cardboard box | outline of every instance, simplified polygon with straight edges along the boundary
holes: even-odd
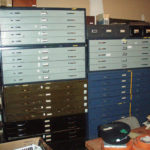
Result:
[[[13,0],[13,7],[36,7],[36,0]]]
[[[0,0],[0,6],[11,7],[12,7],[12,0]]]
[[[20,140],[11,142],[4,143],[0,144],[0,150],[14,150],[15,149],[24,147],[34,144],[38,146],[43,145],[43,146],[45,149],[46,150],[53,150],[39,137],[35,137],[37,138],[32,138]]]
[[[105,14],[109,14],[110,16],[110,18],[123,19],[137,20],[148,21],[150,22],[150,17],[149,12],[150,0],[124,0],[126,1],[120,0],[103,0],[103,13]]]

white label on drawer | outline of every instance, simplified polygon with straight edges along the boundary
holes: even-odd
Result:
[[[131,49],[133,47],[131,46],[127,46],[128,49]]]
[[[43,22],[47,22],[49,20],[46,18],[42,18],[41,21]]]
[[[44,79],[49,79],[49,76],[44,76]]]
[[[46,120],[43,122],[48,123],[50,122],[50,120]]]
[[[125,91],[120,92],[123,94],[124,94],[127,92]]]
[[[52,88],[48,86],[44,88],[47,90]]]
[[[126,82],[126,80],[122,80],[122,82]]]
[[[111,53],[106,53],[106,56],[111,56]]]
[[[122,86],[122,88],[126,88],[126,86]]]
[[[51,106],[47,106],[46,109],[51,109]]]
[[[47,93],[44,95],[48,96],[51,96],[51,93]]]
[[[47,29],[49,27],[47,25],[43,25],[42,24],[41,29]]]
[[[50,139],[46,139],[46,142],[50,142],[52,140]]]
[[[127,74],[122,74],[122,78],[123,77],[127,76]]]
[[[46,135],[46,138],[50,138],[52,136],[50,135]]]
[[[47,116],[52,116],[54,114],[50,113],[47,113]]]
[[[41,15],[47,15],[49,13],[45,12],[41,12]]]
[[[48,130],[45,130],[45,132],[50,132],[50,129],[46,129]]]
[[[84,88],[87,88],[87,84],[84,84]]]
[[[125,97],[120,98],[123,99],[123,100],[127,98]]]
[[[84,94],[87,94],[87,90],[84,90]]]
[[[87,96],[84,96],[84,100],[87,100]]]
[[[91,33],[98,33],[98,30],[97,29],[93,29],[92,28]]]
[[[125,33],[126,30],[125,29],[121,29],[120,32],[121,33]]]
[[[85,108],[87,105],[87,103],[84,103]]]
[[[88,111],[88,109],[85,109],[85,113],[89,112]]]
[[[52,101],[50,100],[46,100],[46,103],[50,103]]]
[[[107,29],[106,31],[107,33],[111,33],[113,31],[111,29]]]
[[[45,129],[46,128],[50,127],[50,124],[46,124],[48,125],[45,125]]]
[[[49,63],[44,63],[41,65],[45,66],[49,66]]]

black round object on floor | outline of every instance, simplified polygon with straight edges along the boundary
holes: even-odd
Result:
[[[111,144],[119,145],[120,144],[126,144],[130,139],[128,135],[130,131],[130,126],[128,124],[121,122],[117,121],[119,122],[115,122],[99,126],[98,129],[98,133],[99,137],[103,137],[102,138],[106,143]]]

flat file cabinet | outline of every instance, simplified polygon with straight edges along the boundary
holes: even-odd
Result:
[[[93,71],[110,70],[120,69],[133,68],[137,68],[150,67],[150,44],[150,40],[148,39],[123,39],[124,40],[118,39],[111,39],[113,40],[107,39],[109,40],[89,40],[89,71]]]
[[[40,44],[38,45],[44,44],[48,44],[69,43],[85,43],[85,10],[83,9],[56,9],[50,8],[52,9],[46,8],[23,8],[7,9],[9,8],[3,9],[1,7],[0,11],[1,33],[1,45],[4,46],[10,46]]]

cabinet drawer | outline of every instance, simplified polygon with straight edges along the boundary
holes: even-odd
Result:
[[[150,44],[150,39],[132,39],[128,40],[128,45],[146,45]]]
[[[60,30],[61,31],[24,31],[12,32],[14,31],[8,32],[1,32],[1,38],[4,39],[10,39],[29,38],[29,37],[32,38],[46,38],[57,37],[61,36],[65,37],[65,36],[69,37],[72,36],[70,37],[76,36],[74,37],[79,36],[84,36],[84,30],[68,30],[64,31]]]
[[[81,72],[85,72],[85,64],[84,66],[80,66],[68,67],[60,67],[54,68],[54,67],[46,69],[33,69],[19,70],[15,70],[5,71],[3,72],[3,76],[7,77],[18,76],[28,76],[32,75],[30,76],[34,75],[32,76],[38,75],[36,76],[41,75],[46,75],[66,73],[72,73]]]
[[[17,23],[19,24],[1,24],[1,31],[19,31],[30,30],[34,31],[35,30],[45,31],[52,30],[60,30],[58,31],[63,30],[85,30],[85,28],[84,24],[68,24],[70,23],[62,24],[43,24],[45,23],[37,24],[23,24]]]
[[[14,45],[12,46],[17,45],[15,46],[19,45],[23,45],[38,44],[47,44],[62,43],[85,43],[85,36],[76,36],[78,37],[71,36],[67,37],[64,36],[60,37],[53,37],[37,38],[23,38],[7,39],[2,39],[1,44],[4,46],[9,46]]]
[[[69,67],[67,68],[72,67],[77,67],[81,66],[85,68],[85,60],[71,60],[67,61],[56,61],[46,62],[30,63],[18,63],[10,64],[12,63],[7,64],[3,64],[3,72],[9,70],[20,70],[24,69],[22,70],[31,69],[49,69],[54,68],[52,69],[56,68]]]
[[[42,9],[44,10],[40,9],[42,10],[0,10],[0,17],[5,17],[3,16],[8,17],[35,17],[40,16],[55,17],[65,17],[63,16],[68,17],[68,16],[71,17],[84,17],[84,13],[83,9],[81,12],[81,10],[79,11],[75,10],[77,11],[71,10],[46,10]]]
[[[28,49],[24,49],[14,50],[16,49],[4,50],[2,52],[2,57],[17,57],[15,56],[19,57],[17,56],[21,57],[34,55],[35,56],[52,56],[53,54],[53,57],[57,57],[57,55],[67,55],[65,54],[71,55],[69,54],[74,55],[79,54],[83,56],[84,56],[85,51],[85,47],[66,47],[60,48],[56,47],[58,48],[36,48]]]
[[[89,40],[89,44],[90,48],[92,46],[98,46],[103,45],[101,46],[110,45],[117,45],[115,46],[121,45],[125,45],[126,47],[127,43],[127,40]]]
[[[31,76],[27,76],[11,77],[5,77],[3,78],[4,84],[9,84],[24,83],[35,82],[46,81],[59,80],[70,79],[74,79],[85,78],[86,77],[86,73],[84,72],[77,72],[75,73],[67,73],[55,74],[47,75]]]
[[[43,17],[45,16],[41,17],[36,17],[36,16],[34,17],[17,17],[13,18],[15,17],[11,18],[0,18],[0,22],[3,24],[27,24],[38,23],[38,24],[42,23],[46,24],[44,23],[50,24],[57,23],[59,24],[64,23],[75,24],[73,23],[77,24],[76,23],[84,24],[84,18],[79,16],[77,17],[59,17],[61,16],[57,17],[45,17],[47,16]]]

